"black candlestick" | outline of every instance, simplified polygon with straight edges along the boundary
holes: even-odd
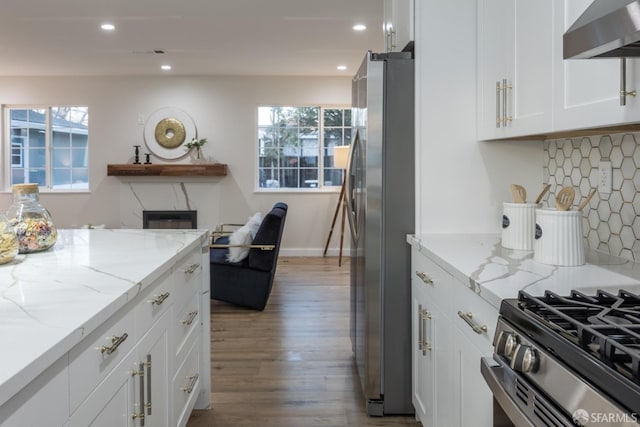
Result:
[[[145,153],[145,163],[143,164],[152,164],[150,160],[150,153]]]
[[[139,155],[139,151],[140,145],[134,145],[135,152],[134,163],[135,164],[141,164],[140,162]]]

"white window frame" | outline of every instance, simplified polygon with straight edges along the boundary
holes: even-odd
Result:
[[[305,193],[309,194],[324,193],[334,193],[340,191],[342,183],[337,183],[330,186],[324,185],[324,157],[323,153],[324,147],[324,110],[336,109],[349,110],[353,107],[346,105],[306,104],[302,105],[290,104],[261,104],[255,107],[255,124],[254,128],[255,132],[254,143],[254,191],[260,193]],[[319,108],[318,121],[318,187],[260,187],[260,147],[258,142],[260,125],[259,126],[258,110],[260,107],[305,108]],[[353,134],[347,144],[350,145],[352,142]],[[347,129],[347,126],[342,127]]]
[[[87,134],[87,145],[86,149],[87,163],[87,184],[86,188],[82,187],[76,188],[53,188],[53,173],[54,169],[53,162],[53,123],[51,110],[54,108],[60,108],[89,107],[84,105],[52,105],[30,104],[26,105],[16,104],[2,104],[2,109],[3,129],[2,136],[4,157],[1,166],[3,170],[3,183],[2,188],[7,192],[11,191],[11,176],[12,166],[17,166],[17,164],[12,164],[13,157],[12,152],[14,144],[12,140],[14,136],[11,135],[11,123],[10,112],[12,109],[37,110],[46,110],[44,127],[45,139],[45,185],[39,187],[39,192],[64,193],[83,193],[90,192],[91,185],[90,181],[89,146],[89,138]],[[25,148],[23,144],[22,148],[21,164],[19,167],[24,167]]]

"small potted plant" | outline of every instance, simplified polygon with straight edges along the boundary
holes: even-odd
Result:
[[[195,156],[196,160],[200,160],[202,157],[202,149],[203,145],[207,143],[207,138],[198,139],[194,137],[191,141],[185,144],[185,150],[189,151],[194,148],[196,149]]]

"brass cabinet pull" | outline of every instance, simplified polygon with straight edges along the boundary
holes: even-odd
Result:
[[[186,387],[182,387],[181,390],[186,393],[189,394],[192,392],[199,377],[199,374],[193,374],[195,375],[188,376],[186,379],[190,381]]]
[[[145,363],[140,363],[137,372],[136,370],[132,371],[132,376],[139,376],[139,382],[140,412],[138,413],[133,412],[132,417],[134,420],[139,418],[140,422],[140,426],[143,427],[145,424],[145,415],[144,411],[145,405],[144,400],[144,382],[145,372],[144,374]]]
[[[161,305],[170,295],[170,293],[168,292],[164,292],[166,293],[161,294],[156,297],[151,301],[152,305]]]
[[[418,320],[418,338],[417,342],[419,350],[423,350],[424,334],[424,325],[422,317],[422,306],[420,303],[418,307],[418,312],[417,316]]]
[[[195,272],[200,266],[200,264],[198,263],[194,263],[192,264],[191,264],[183,270],[185,274],[191,274]]]
[[[430,343],[427,339],[426,334],[427,327],[425,321],[431,319],[431,315],[429,311],[425,309],[422,309],[422,305],[419,305],[418,308],[418,348],[422,351],[423,355],[427,355],[426,350],[431,351],[432,348]]]
[[[636,90],[627,91],[626,84],[626,58],[622,57],[624,58],[620,58],[620,89],[619,93],[620,99],[620,105],[625,107],[626,103],[626,97],[631,96],[635,97],[637,94]]]
[[[508,100],[509,93],[507,92],[512,90],[513,86],[508,83],[507,79],[503,79],[503,127],[507,127],[508,123],[512,121],[512,117],[509,115]]]
[[[502,123],[501,114],[501,95],[502,87],[499,80],[496,83],[496,128],[500,128]]]
[[[471,312],[465,313],[461,312],[463,311],[458,311],[457,313],[459,317],[463,319],[472,329],[472,330],[478,334],[487,333],[488,329],[486,325],[477,326],[472,320],[472,316],[473,317]]]
[[[152,373],[151,369],[152,367],[151,360],[151,356],[152,355],[148,354],[146,360],[145,366],[147,369],[146,375],[147,379],[146,383],[147,389],[147,403],[144,405],[147,410],[147,415],[152,415],[152,400],[151,393],[152,387],[151,383]]]
[[[416,271],[415,274],[425,283],[430,284],[434,284],[434,280],[426,273],[424,272]]]
[[[105,353],[108,355],[112,354],[127,338],[129,334],[125,333],[119,337],[114,335],[111,339],[112,341],[112,345],[108,347],[106,346],[101,346],[100,349],[101,353]]]
[[[188,313],[188,315],[187,319],[181,320],[181,323],[187,326],[191,325],[193,322],[193,321],[198,314],[198,311],[196,310]]]

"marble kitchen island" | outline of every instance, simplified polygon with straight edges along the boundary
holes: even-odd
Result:
[[[58,243],[48,251],[19,256],[11,263],[0,266],[0,340],[3,350],[0,354],[0,426],[35,425],[60,426],[88,425],[95,421],[100,425],[142,425],[146,419],[146,425],[185,425],[192,408],[207,408],[210,404],[209,329],[209,291],[208,234],[206,230],[59,230]]]

